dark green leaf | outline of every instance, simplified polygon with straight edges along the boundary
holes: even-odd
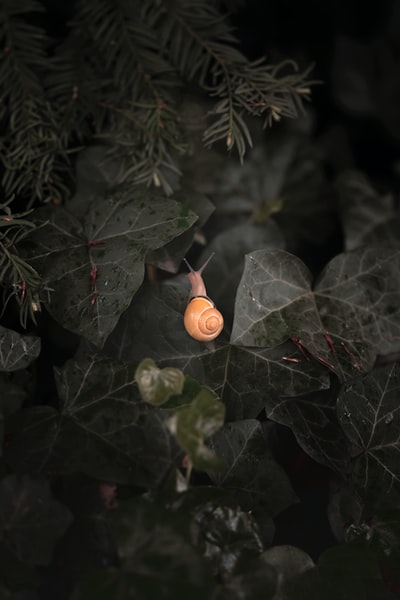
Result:
[[[321,325],[316,309],[315,302],[311,289],[311,274],[301,260],[289,253],[279,250],[260,250],[246,255],[244,273],[237,293],[235,309],[235,318],[230,341],[235,344],[270,348],[283,342],[292,336],[302,337],[304,331],[309,336],[320,333]]]
[[[170,273],[176,273],[185,255],[189,250],[192,245],[197,230],[205,224],[214,210],[214,206],[206,195],[190,189],[185,189],[177,191],[172,198],[188,208],[199,217],[193,226],[189,229],[162,247],[149,253],[146,260],[151,264]]]
[[[263,560],[263,554],[250,558],[246,557],[237,561],[234,571],[225,584],[219,591],[217,600],[246,600],[250,598],[253,600],[273,600],[277,598],[276,593],[278,576],[276,570]]]
[[[299,444],[309,456],[318,462],[326,465],[340,472],[346,468],[349,456],[349,443],[337,420],[336,409],[337,394],[335,389],[317,391],[316,392],[297,397],[277,397],[270,394],[266,399],[266,413],[269,419],[287,426],[292,430]]]
[[[354,171],[347,171],[340,176],[337,182],[337,187],[341,209],[342,222],[345,235],[345,246],[347,250],[351,250],[365,243],[375,228],[392,215],[393,207],[393,198],[389,195],[380,195],[372,186],[369,180],[362,172]],[[386,240],[382,237],[380,241],[385,242]]]
[[[353,367],[359,371],[368,371],[373,365],[377,355],[398,351],[400,347],[400,249],[367,246],[335,257],[324,270],[315,287],[316,300],[325,330],[331,333],[337,340],[338,349],[342,347]],[[342,355],[338,357],[343,368],[345,357],[342,350]]]
[[[69,510],[52,497],[48,483],[32,479],[27,476],[10,475],[0,481],[0,529],[3,541],[18,559],[32,565],[45,565],[50,562],[55,542],[65,531],[72,521],[72,516]]]
[[[284,248],[284,239],[282,233],[274,222],[270,219],[261,225],[253,224],[245,224],[230,228],[222,232],[213,239],[199,258],[197,265],[201,266],[213,251],[215,255],[207,267],[204,277],[208,293],[224,316],[225,323],[231,325],[233,320],[235,296],[244,267],[244,255],[251,251],[263,248]]]
[[[398,363],[375,369],[370,373],[355,379],[343,386],[339,395],[337,407],[339,421],[345,433],[354,446],[352,478],[367,504],[381,503],[389,508],[400,499],[400,466],[398,458],[400,447],[400,416],[399,409],[400,371]]]
[[[274,597],[275,600],[285,600],[291,597],[291,591],[299,590],[296,588],[298,578],[304,573],[311,570],[315,567],[314,563],[310,556],[302,550],[293,546],[287,545],[275,546],[265,551],[260,558],[260,562],[275,570],[277,582],[277,588]]]
[[[399,246],[400,242],[400,216],[396,214],[390,217],[384,222],[376,226],[374,230],[369,233],[365,238],[365,244],[370,245],[383,245],[384,247],[391,246]]]
[[[123,483],[131,483],[139,486],[152,487],[162,480],[179,456],[180,452],[164,424],[165,415],[138,399],[134,379],[134,367],[96,355],[97,356],[81,356],[78,361],[72,360],[67,362],[62,371],[57,374],[57,384],[61,401],[61,412],[48,407],[39,407],[23,412],[21,416],[16,416],[7,451],[7,460],[19,470],[30,470],[41,473],[56,471],[80,471],[97,478]]]
[[[200,159],[209,161],[207,174],[215,172],[219,175],[213,187],[202,171],[203,180],[195,183],[205,187],[204,178],[215,200],[220,225],[231,226],[233,217],[241,222],[244,215],[263,221],[272,214],[285,235],[286,239],[295,244],[298,239],[311,239],[312,243],[325,240],[332,231],[334,221],[329,218],[330,214],[328,202],[323,190],[324,182],[324,173],[315,149],[304,134],[297,132],[266,139],[259,129],[252,136],[256,143],[242,166],[232,161],[219,163],[212,154]],[[199,159],[193,156],[192,162],[195,168]]]
[[[400,550],[400,510],[392,510],[383,513],[379,513],[372,519],[371,526],[371,530],[377,538],[379,545],[385,554],[389,554],[395,550],[398,554]]]
[[[37,211],[37,221],[46,223],[32,239],[33,245],[29,253],[31,262],[42,274],[47,285],[54,290],[48,308],[54,318],[68,329],[86,337],[101,347],[143,281],[145,257],[150,250],[157,248],[179,235],[194,223],[196,217],[192,212],[173,201],[154,195],[140,187],[135,187],[131,190],[120,189],[111,194],[97,198],[90,203],[81,221],[62,208],[44,208]]]
[[[28,335],[23,335],[15,331],[0,326],[0,371],[5,371],[9,372],[24,369],[38,357],[41,347],[41,341],[39,337]]]
[[[144,359],[138,366],[135,372],[135,381],[137,382],[142,399],[152,405],[159,406],[165,403],[174,395],[178,395],[182,393],[185,379],[183,374],[180,370],[169,367],[160,370],[152,359]]]
[[[224,464],[224,469],[215,473],[208,473],[214,484],[227,489],[235,495],[244,510],[252,510],[261,508],[264,514],[274,516],[298,500],[290,485],[289,481],[283,470],[267,452],[266,444],[259,421],[250,419],[227,424],[211,438],[208,444]]]
[[[63,418],[57,410],[48,406],[37,406],[12,416],[6,424],[7,443],[4,452],[6,461],[15,471],[32,473],[38,475],[53,476],[72,468],[75,451],[79,455],[82,444],[79,428],[75,427],[71,419]]]

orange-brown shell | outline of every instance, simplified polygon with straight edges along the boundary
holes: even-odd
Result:
[[[207,298],[201,297],[194,297],[188,304],[184,314],[184,325],[187,332],[190,336],[199,341],[205,342],[214,340],[222,331],[224,324],[223,316],[215,307],[212,301]]]

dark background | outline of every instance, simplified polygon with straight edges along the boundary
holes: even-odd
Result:
[[[322,83],[313,88],[312,105],[315,139],[326,144],[331,151],[331,170],[355,166],[365,171],[381,185],[399,188],[398,165],[400,134],[400,4],[398,0],[383,0],[379,2],[339,1],[324,1],[310,0],[303,2],[284,0],[277,2],[263,2],[248,0],[233,19],[246,52],[251,59],[265,54],[274,61],[292,57],[302,68],[314,63],[312,77]]]

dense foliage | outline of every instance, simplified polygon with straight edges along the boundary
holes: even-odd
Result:
[[[290,62],[272,66],[264,60],[247,60],[230,28],[225,7],[240,9],[242,2],[75,1],[67,25],[60,5],[52,9],[35,0],[1,0],[3,102],[1,106],[4,203],[0,217],[0,269],[4,301],[0,329],[0,393],[2,449],[0,488],[0,597],[9,600],[123,600],[127,598],[270,599],[392,599],[400,597],[400,413],[400,234],[396,171],[375,180],[359,167],[355,153],[334,127],[315,133],[316,107],[292,122],[280,117],[297,117],[313,83]],[[225,317],[223,334],[205,345],[187,336],[182,319],[190,287],[182,259],[201,265],[213,251],[215,255],[203,273],[208,293]],[[341,76],[341,49],[353,43],[341,40],[334,58],[335,92],[345,111],[364,104]],[[370,101],[368,118],[377,120]]]

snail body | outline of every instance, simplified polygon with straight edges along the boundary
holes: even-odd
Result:
[[[202,272],[214,254],[212,254],[197,272],[185,261],[189,269],[188,277],[191,284],[191,290],[188,304],[184,314],[184,326],[188,334],[198,341],[207,342],[214,340],[222,331],[224,324],[224,320],[222,315],[213,302],[207,295],[206,288],[202,276]]]

